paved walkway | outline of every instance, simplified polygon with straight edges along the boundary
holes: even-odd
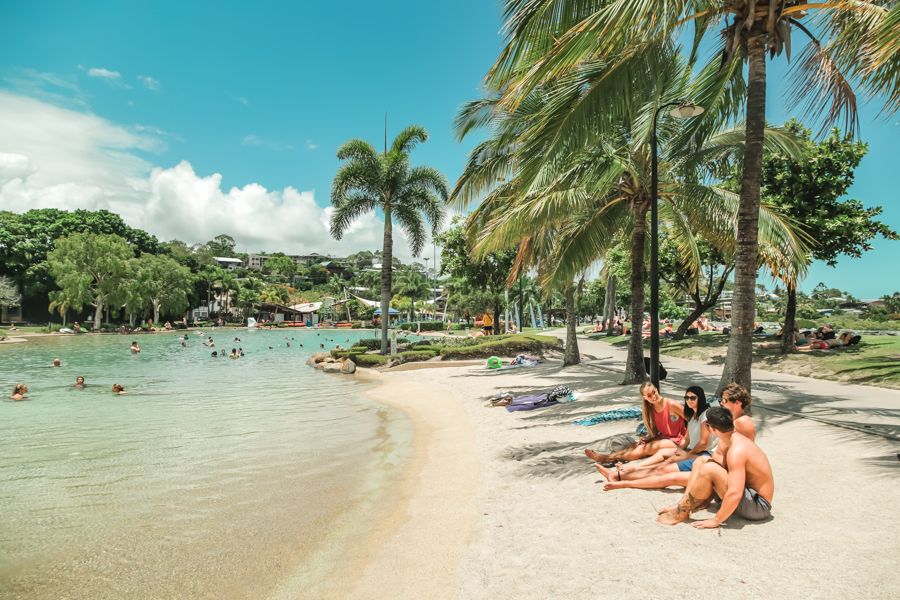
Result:
[[[784,416],[790,419],[804,418],[871,435],[877,435],[893,442],[900,442],[900,390],[850,384],[772,372],[753,368],[753,407],[765,410],[757,416],[764,421],[768,414]],[[722,366],[662,355],[661,360],[668,372],[668,378],[660,384],[664,392],[680,392],[689,385],[700,385],[711,394],[717,387],[721,376]],[[608,370],[623,372],[628,349],[579,336],[578,342],[580,353],[596,357],[590,361]],[[550,334],[565,339],[565,330],[554,330]]]

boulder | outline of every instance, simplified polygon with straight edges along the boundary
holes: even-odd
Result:
[[[324,362],[323,371],[327,373],[342,373],[342,364],[335,362],[330,362],[325,364]]]

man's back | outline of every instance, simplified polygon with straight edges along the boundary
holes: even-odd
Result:
[[[771,503],[774,495],[774,481],[770,463],[765,453],[750,439],[735,431],[726,456],[726,463],[729,471],[733,468],[738,468],[743,465],[745,472],[745,487],[754,489],[762,496]]]

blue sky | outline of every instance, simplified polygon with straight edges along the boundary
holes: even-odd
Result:
[[[451,120],[462,102],[479,96],[481,79],[500,48],[500,5],[490,0],[444,2],[351,0],[341,3],[309,2],[81,2],[4,3],[0,11],[5,26],[0,45],[0,177],[2,188],[0,208],[23,210],[35,206],[109,208],[123,214],[130,223],[160,235],[197,243],[224,231],[235,235],[245,250],[344,252],[381,246],[378,218],[362,221],[341,244],[328,239],[326,227],[330,182],[338,164],[334,152],[342,142],[357,136],[381,146],[385,111],[388,115],[389,137],[411,122],[426,126],[432,138],[414,152],[413,161],[438,167],[452,181],[458,176],[472,142],[456,143]],[[862,109],[862,137],[872,148],[857,173],[853,196],[885,207],[884,220],[900,230],[900,211],[891,168],[900,154],[900,117],[877,120],[878,104]],[[842,260],[837,270],[815,265],[806,281],[808,289],[821,279],[866,298],[898,289],[897,277],[886,277],[899,243],[879,241],[862,260]],[[770,71],[769,118],[776,123],[791,115],[780,92],[783,69],[777,64]]]

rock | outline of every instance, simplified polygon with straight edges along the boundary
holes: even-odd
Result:
[[[426,362],[439,362],[442,360],[442,356],[441,355],[437,355],[427,360]]]
[[[398,360],[391,360],[386,364],[386,368],[393,368],[400,365],[402,361]]]
[[[324,370],[325,366],[329,363],[322,362],[314,364],[314,367],[319,370]]]
[[[347,359],[342,362],[340,372],[344,374],[351,374],[355,373],[356,369],[356,364],[351,359]]]
[[[330,362],[328,363],[324,363],[323,368],[324,372],[331,373],[342,373],[342,367],[340,363],[334,362]]]

